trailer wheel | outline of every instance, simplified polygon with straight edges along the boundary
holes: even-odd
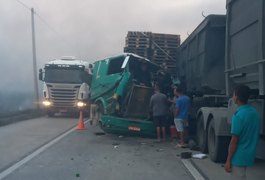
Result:
[[[214,120],[212,119],[209,124],[208,131],[208,147],[210,159],[215,162],[225,162],[225,161],[227,157],[228,152],[229,140],[231,138],[224,136],[216,136],[214,124]]]
[[[207,153],[208,149],[207,148],[207,138],[206,131],[204,129],[204,124],[203,117],[204,116],[200,115],[197,120],[197,142],[201,152],[203,153]]]

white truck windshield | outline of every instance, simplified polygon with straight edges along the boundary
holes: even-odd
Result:
[[[83,77],[82,79],[83,73],[83,71],[79,69],[46,69],[45,71],[45,75],[44,80],[45,82],[54,83],[72,83],[81,84],[83,81]]]

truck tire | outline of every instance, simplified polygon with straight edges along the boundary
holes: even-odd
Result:
[[[197,142],[201,152],[203,153],[207,153],[208,150],[207,145],[207,134],[205,130],[204,129],[204,124],[203,117],[204,116],[200,115],[197,120]]]
[[[214,120],[212,119],[209,124],[208,131],[208,147],[210,159],[214,162],[217,162],[224,163],[226,160],[228,152],[229,140],[231,138],[224,136],[216,136],[214,124]]]

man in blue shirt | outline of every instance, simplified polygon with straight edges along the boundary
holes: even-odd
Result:
[[[256,151],[256,148],[259,136],[260,129],[259,124],[260,126],[260,118],[258,113],[255,108],[247,104],[250,93],[250,88],[244,85],[240,85],[235,88],[233,98],[234,102],[239,106],[232,118],[232,122],[231,131],[232,136],[229,149],[227,160],[225,164],[225,170],[230,173],[233,179],[239,179],[241,180],[246,179],[246,170],[248,166],[252,166],[254,163]]]
[[[185,139],[184,134],[184,126],[187,124],[188,120],[188,114],[190,106],[190,99],[188,96],[184,95],[184,91],[182,87],[180,86],[174,90],[174,93],[176,97],[177,95],[176,104],[175,116],[174,120],[176,128],[179,133],[180,137],[180,143],[175,147],[186,147],[184,140]]]

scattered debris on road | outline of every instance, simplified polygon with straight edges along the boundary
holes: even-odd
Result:
[[[208,156],[207,155],[202,153],[200,153],[192,155],[192,158],[199,159],[204,159]]]
[[[158,149],[155,151],[160,152],[164,151],[164,149]]]
[[[111,144],[115,147],[113,148],[116,149],[119,147],[120,143],[113,143]]]
[[[97,132],[93,133],[97,136],[101,136],[106,134],[103,132]]]
[[[117,146],[121,144],[119,143],[112,143],[113,146]]]
[[[180,156],[181,156],[182,159],[188,159],[192,157],[192,152],[182,152]]]

